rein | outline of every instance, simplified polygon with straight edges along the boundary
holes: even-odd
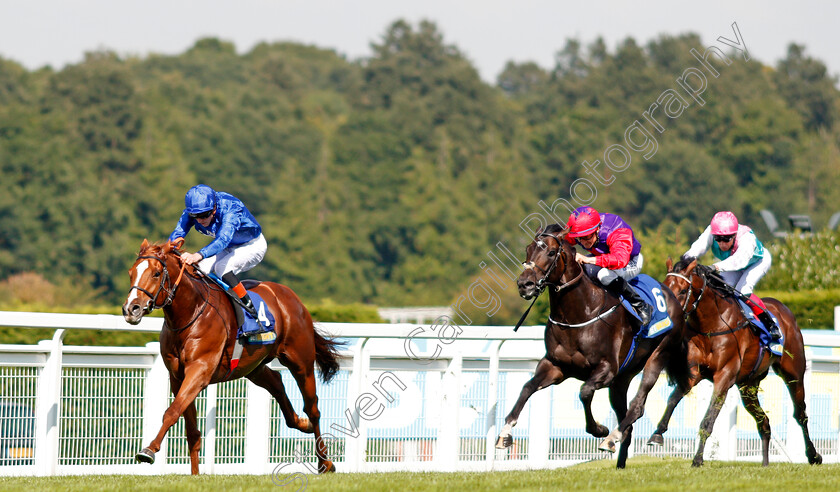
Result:
[[[561,256],[556,254],[554,260],[547,270],[544,270],[531,261],[522,264],[525,269],[538,269],[544,273],[543,277],[537,281],[537,293],[532,302],[523,314],[517,323],[514,328],[514,332],[518,331],[519,327],[523,324],[535,302],[549,284],[553,286],[556,293],[578,282],[582,277],[585,269],[581,268],[579,273],[572,279],[560,285],[555,284],[547,280],[557,265],[557,259]],[[571,327],[578,327],[587,325],[600,319],[608,315],[618,307],[616,305],[606,312],[600,314],[595,318],[584,323],[576,325],[570,325],[556,322],[549,317],[549,321],[560,326]],[[560,246],[557,251],[559,251],[563,257],[565,266],[567,261],[565,248],[564,250],[561,240],[550,234],[540,234],[539,237],[544,236],[552,237],[557,241]]]
[[[552,274],[557,264],[557,260],[560,255],[555,254],[554,260],[547,270],[544,270],[532,261],[523,263],[524,269],[538,269],[544,273],[543,277],[537,281],[537,293],[532,302],[523,314],[512,331],[517,332],[527,317],[531,309],[548,284],[555,287],[555,292],[559,292],[564,289],[572,285],[581,279],[584,272],[582,268],[579,274],[571,280],[560,285],[557,285],[548,281],[548,277]],[[553,237],[560,245],[557,251],[560,251],[564,259],[564,265],[566,261],[566,253],[562,246],[561,240],[550,234],[543,233],[538,237],[546,236]]]
[[[145,309],[147,315],[156,309],[161,309],[172,304],[177,289],[183,276],[187,264],[183,261],[177,278],[174,283],[170,282],[170,276],[164,260],[154,255],[148,255],[146,256],[138,256],[138,259],[152,259],[161,263],[162,269],[162,273],[160,282],[157,291],[154,295],[147,290],[137,285],[132,286],[129,290],[129,294],[132,290],[136,289],[150,297],[152,300],[152,304]],[[205,310],[209,302],[205,296],[202,296],[204,304],[197,314],[183,327],[175,329],[170,327],[165,322],[164,326],[176,333],[180,332],[194,324]],[[158,305],[157,299],[161,292],[166,292],[166,297],[163,303]]]
[[[704,282],[699,294],[689,310],[687,309],[690,298],[689,294],[683,306],[684,314],[684,319],[687,320],[689,316],[697,310],[700,301],[704,295],[707,287],[709,285],[708,280],[705,275],[692,272],[690,277],[699,276]],[[733,328],[717,332],[707,333],[693,328],[691,322],[685,325],[693,332],[709,337],[720,336],[734,333],[743,329],[749,325],[749,321],[745,320]],[[693,285],[690,278],[678,273],[667,273],[666,276],[671,276],[679,278],[686,281],[689,284],[688,291],[693,293]]]
[[[688,304],[691,296],[688,295],[683,305],[684,316],[684,320],[687,320],[690,315],[697,310],[698,305],[705,293],[708,283],[705,276],[699,275],[701,279],[703,279],[704,284],[700,291],[700,293],[691,307],[691,310],[688,310]],[[689,292],[693,292],[693,284],[690,278],[678,273],[667,273],[666,276],[671,276],[679,278],[686,281],[688,285]],[[692,271],[691,275],[692,277],[696,274]]]

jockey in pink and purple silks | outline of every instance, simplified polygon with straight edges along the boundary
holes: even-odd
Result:
[[[575,258],[583,267],[589,277],[600,282],[605,288],[617,297],[623,296],[637,312],[643,326],[649,324],[653,313],[652,309],[627,282],[641,273],[643,262],[640,243],[635,237],[630,226],[618,215],[607,213],[601,214],[592,207],[584,206],[576,209],[569,217],[568,226],[570,230],[566,237],[571,244],[579,244],[593,256],[587,256],[577,253]]]
[[[735,215],[727,210],[715,214],[709,225],[683,256],[683,258],[697,258],[706,253],[709,248],[718,261],[711,266],[720,273],[723,280],[749,299],[747,303],[766,327],[774,342],[778,342],[781,336],[778,327],[769,314],[762,300],[753,293],[754,286],[768,271],[773,261],[770,254],[748,226],[739,224]]]

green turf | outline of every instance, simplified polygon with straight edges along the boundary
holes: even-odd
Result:
[[[616,470],[613,462],[604,460],[561,469],[511,472],[408,473],[334,474],[323,476],[306,476],[306,483],[298,481],[282,487],[273,483],[270,476],[132,476],[32,477],[0,478],[0,491],[40,491],[168,491],[187,492],[213,490],[221,492],[244,491],[360,491],[367,492],[390,491],[440,491],[461,492],[524,490],[531,491],[660,491],[675,492],[786,491],[803,492],[840,490],[840,465],[811,466],[804,464],[773,463],[766,469],[756,463],[708,462],[701,469],[692,469],[688,460],[641,457],[629,460],[627,470]]]

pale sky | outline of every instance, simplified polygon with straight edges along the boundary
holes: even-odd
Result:
[[[57,69],[82,61],[84,52],[107,48],[121,55],[179,54],[201,37],[214,36],[233,43],[242,54],[261,41],[297,41],[335,50],[351,59],[370,56],[370,42],[378,42],[388,25],[399,17],[414,23],[424,18],[435,21],[448,43],[458,46],[473,62],[486,82],[493,82],[507,61],[534,61],[545,68],[553,67],[554,54],[565,45],[566,38],[580,39],[585,45],[602,35],[611,52],[624,37],[633,36],[642,46],[662,33],[677,34],[691,31],[700,34],[703,43],[709,47],[720,35],[734,40],[731,24],[736,21],[751,56],[771,66],[784,56],[790,41],[806,45],[808,54],[823,61],[834,76],[840,73],[840,2],[812,0],[786,1],[669,1],[635,2],[625,1],[461,0],[428,0],[409,2],[394,0],[343,1],[335,0],[144,0],[0,0],[0,55],[34,69],[48,64]]]

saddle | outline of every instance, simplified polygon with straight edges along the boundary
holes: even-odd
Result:
[[[262,282],[251,279],[244,279],[242,283],[259,313],[259,319],[254,319],[246,315],[240,298],[228,288],[226,284],[213,273],[204,275],[220,286],[230,300],[234,308],[237,330],[237,338],[241,339],[250,344],[272,344],[276,338],[274,330],[275,321],[274,317],[259,295],[250,290]]]

